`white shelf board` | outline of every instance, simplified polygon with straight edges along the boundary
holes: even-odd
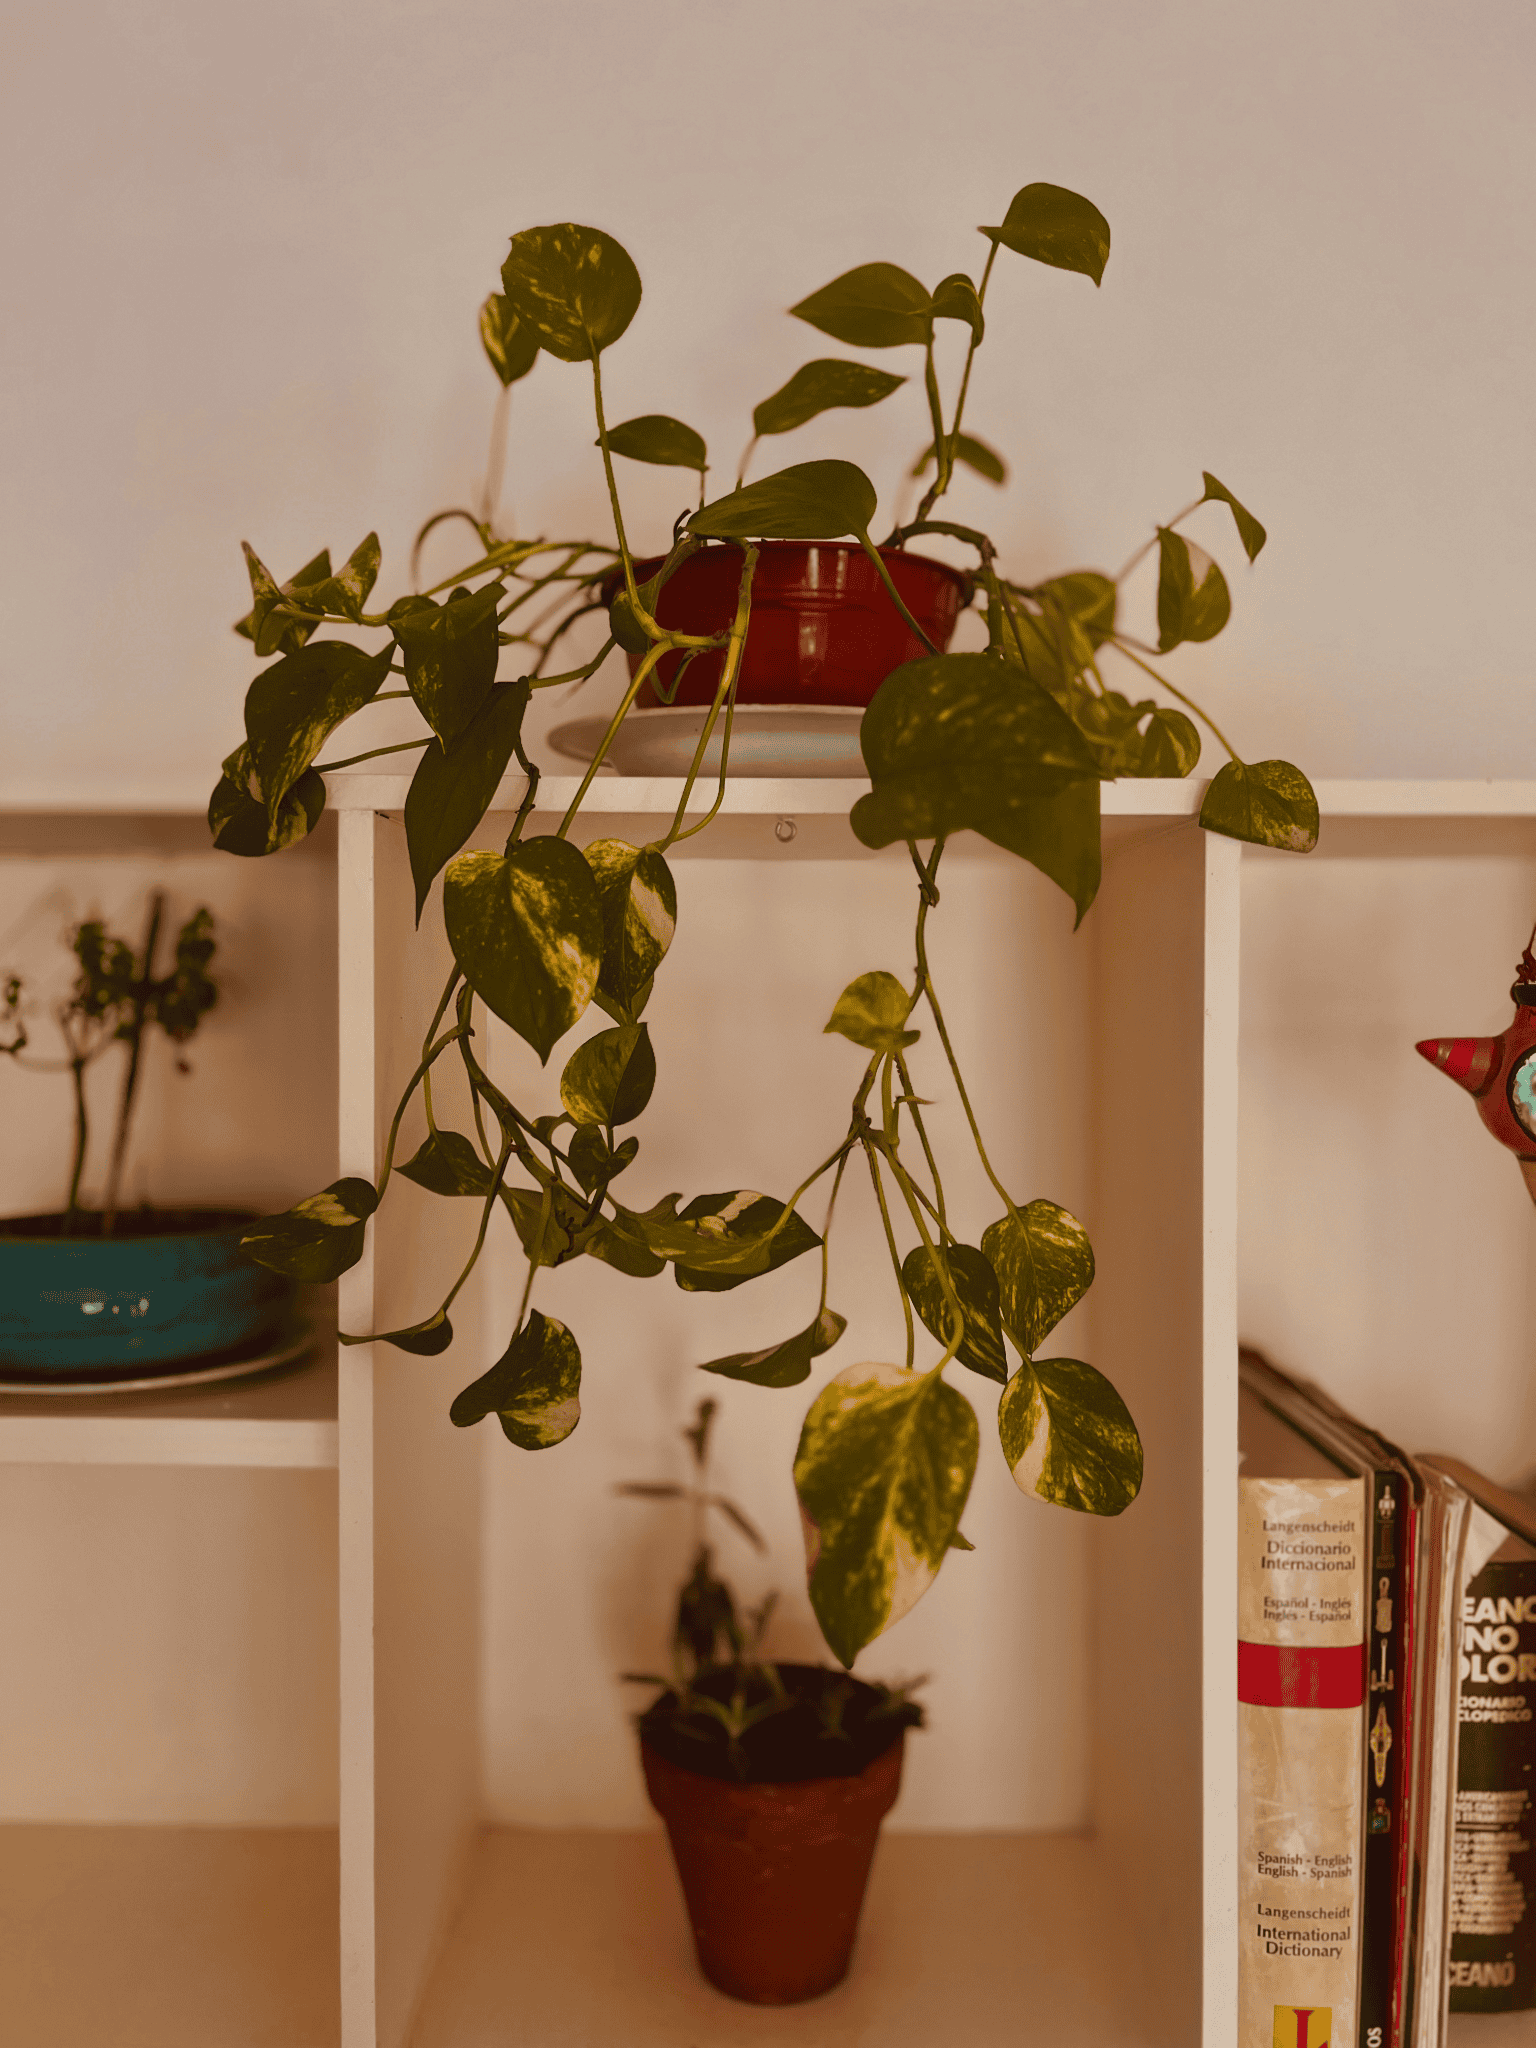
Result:
[[[6,1825],[0,1833],[0,2034],[17,2048],[333,2048],[339,2039],[336,1831],[324,1828],[191,1828]]]
[[[1342,779],[1315,782],[1322,816],[1370,818],[1536,817],[1536,781],[1474,780]],[[774,815],[829,816],[845,814],[869,785],[859,779],[735,777],[728,779],[722,816]],[[1210,781],[1202,777],[1129,779],[1102,785],[1101,808],[1106,817],[1178,819],[1197,815]],[[682,778],[622,776],[603,772],[595,779],[582,804],[586,815],[673,813],[683,789]],[[403,808],[410,775],[350,770],[327,777],[329,803],[334,809],[397,812]],[[580,785],[576,776],[545,774],[540,781],[535,813],[564,812]],[[516,811],[526,790],[526,778],[517,773],[503,780],[491,805],[492,814]],[[690,797],[688,814],[702,813],[714,802],[716,782],[701,777]]]
[[[0,1395],[0,1464],[84,1464],[335,1469],[338,1463],[337,1372],[334,1339],[323,1339],[312,1362],[294,1371],[166,1391],[66,1396]]]
[[[851,1972],[843,1984],[818,2000],[778,2009],[745,2005],[716,1992],[697,1972],[680,1891],[662,1833],[498,1830],[481,1837],[466,1895],[409,2034],[415,2048],[551,2048],[610,2042],[632,2048],[932,2048],[1016,2048],[1024,2039],[1054,2048],[1128,2048],[1147,2039],[1146,1993],[1132,1932],[1138,1916],[1125,1910],[1100,1845],[1080,1835],[885,1834],[878,1848]]]

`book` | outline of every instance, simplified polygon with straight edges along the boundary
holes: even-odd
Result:
[[[1438,2048],[1446,2017],[1443,1991],[1457,1619],[1467,1502],[1457,1486],[1357,1421],[1321,1390],[1291,1378],[1246,1348],[1240,1358],[1240,1492],[1246,1503],[1240,1548],[1239,1713],[1243,1728],[1244,1805],[1267,1830],[1310,1841],[1340,1879],[1331,1896],[1338,1956],[1283,1959],[1259,1948],[1260,1906],[1275,1908],[1273,1873],[1245,1814],[1240,1826],[1244,1927],[1242,2044],[1298,2039],[1302,2012],[1310,2048],[1325,2035],[1334,2048]],[[1323,1719],[1320,1687],[1306,1700],[1256,1688],[1248,1631],[1287,1618],[1278,1604],[1263,1608],[1262,1585],[1278,1585],[1277,1558],[1261,1548],[1272,1532],[1252,1525],[1268,1490],[1284,1483],[1309,1490],[1321,1522],[1328,1488],[1354,1487],[1359,1520],[1349,1561],[1339,1552],[1332,1579],[1356,1588],[1347,1632],[1355,1664],[1335,1657],[1336,1679]],[[1287,1589],[1288,1617],[1306,1632],[1290,1645],[1293,1656],[1326,1648],[1318,1623],[1344,1614],[1304,1572]],[[1256,1745],[1267,1745],[1269,1781],[1246,1782]],[[1337,1791],[1346,1754],[1355,1778],[1351,1801]],[[1282,1494],[1271,1492],[1260,1523],[1286,1513]],[[1270,1967],[1282,1960],[1312,1965],[1307,1979]],[[1297,1549],[1292,1565],[1328,1562]],[[1284,1910],[1304,1912],[1305,1885]],[[1291,1520],[1309,1519],[1298,1501]]]
[[[1239,2039],[1244,2048],[1283,2038],[1287,2019],[1293,2039],[1316,2048],[1354,2042],[1359,1987],[1359,1924],[1365,1635],[1365,1497],[1361,1477],[1250,1475],[1239,1479]]]
[[[1536,1682],[1536,1510],[1452,1458],[1428,1461],[1460,1485],[1474,1502],[1468,1544],[1468,1572],[1460,1612],[1460,1700],[1452,1845],[1448,2001],[1452,2012],[1513,2012],[1536,2008]]]

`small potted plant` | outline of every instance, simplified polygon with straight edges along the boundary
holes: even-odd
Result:
[[[948,841],[969,830],[1036,867],[1086,915],[1100,882],[1100,783],[1120,777],[1188,776],[1200,758],[1199,715],[1229,757],[1205,789],[1200,824],[1243,840],[1301,852],[1316,842],[1318,807],[1305,775],[1285,761],[1247,762],[1157,665],[1159,655],[1220,633],[1231,609],[1224,572],[1182,529],[1207,504],[1230,516],[1250,563],[1266,542],[1263,526],[1214,475],[1115,577],[1082,569],[1030,583],[1007,576],[989,536],[941,515],[958,466],[1000,481],[1005,466],[962,422],[999,255],[1100,284],[1110,252],[1109,223],[1081,194],[1034,182],[988,227],[979,276],[955,271],[931,289],[896,264],[860,263],[791,309],[849,348],[912,351],[924,399],[921,501],[876,544],[876,487],[848,460],[799,462],[710,497],[704,438],[666,412],[608,425],[602,363],[641,308],[641,279],[627,250],[602,230],[566,222],[515,233],[480,333],[501,387],[492,449],[504,441],[509,391],[547,359],[589,379],[612,537],[506,538],[495,525],[497,453],[480,506],[434,515],[474,531],[467,558],[452,573],[370,611],[381,551],[370,533],[339,569],[324,550],[283,583],[247,548],[253,607],[240,625],[262,662],[245,698],[245,739],[226,759],[208,811],[216,845],[245,857],[273,854],[311,831],[326,801],[324,771],[380,755],[418,755],[403,812],[418,923],[437,886],[453,961],[373,1176],[342,1179],[247,1234],[252,1257],[296,1279],[331,1280],[356,1261],[394,1173],[476,1211],[466,1266],[447,1296],[398,1329],[341,1335],[436,1354],[453,1342],[450,1310],[503,1203],[528,1255],[527,1283],[504,1351],[451,1404],[459,1426],[495,1413],[508,1440],[530,1452],[560,1444],[579,1423],[583,1362],[576,1333],[532,1304],[539,1271],[589,1256],[649,1283],[668,1270],[683,1291],[725,1292],[819,1249],[822,1286],[793,1331],[743,1330],[743,1348],[702,1369],[771,1388],[803,1384],[846,1326],[828,1303],[828,1235],[847,1166],[867,1169],[878,1201],[906,1336],[904,1357],[844,1367],[807,1411],[793,1474],[806,1529],[810,1597],[827,1642],[844,1666],[923,1595],[954,1548],[981,1441],[973,1404],[946,1376],[954,1364],[997,1387],[996,1438],[1021,1490],[1077,1512],[1118,1515],[1141,1485],[1141,1442],[1124,1402],[1094,1365],[1039,1350],[1095,1276],[1088,1231],[1048,1196],[1008,1187],[990,1162],[976,1101],[957,1060],[927,948]],[[866,644],[865,707],[858,738],[869,789],[852,805],[850,828],[868,848],[906,847],[915,890],[911,967],[854,958],[825,1026],[860,1051],[846,1128],[829,1134],[786,1199],[745,1186],[694,1195],[630,1191],[658,1056],[644,1013],[680,910],[668,854],[720,810],[745,691],[821,687],[811,654]],[[578,836],[586,794],[627,727],[699,694],[674,815],[647,845]],[[533,830],[540,778],[522,735],[533,692],[592,678],[616,646],[631,663],[621,702],[593,737],[585,775],[553,830]],[[817,357],[753,411],[754,445],[832,409],[883,402],[906,380],[851,360]],[[594,1007],[608,1022],[566,1054],[556,1094],[516,1102],[486,1069],[479,1020],[494,1012],[546,1061]],[[956,1215],[922,1107],[941,1088],[959,1103],[995,1198],[991,1219]],[[618,480],[626,459],[697,473],[667,547],[631,548]],[[421,737],[321,760],[329,736],[376,702],[405,695],[422,716]],[[437,1120],[430,1075],[443,1058],[462,1066],[473,1104],[473,1136]],[[514,761],[526,782],[504,844],[465,852]],[[1126,623],[1121,586],[1146,556],[1157,558],[1154,640]],[[589,658],[558,668],[563,635],[587,614],[607,615],[608,636]],[[974,603],[984,616],[985,649],[946,652],[956,609]],[[909,544],[933,539],[968,552],[965,570],[920,561]],[[426,1134],[410,1158],[398,1158],[404,1118],[420,1094]],[[799,1206],[825,1185],[824,1224],[813,1230]],[[919,1089],[912,1049],[924,1034],[931,1068]],[[691,807],[706,766],[713,797],[701,818]]]
[[[706,1397],[684,1435],[693,1457],[693,1483],[627,1483],[620,1493],[689,1503],[694,1521],[693,1564],[679,1594],[670,1675],[625,1674],[662,1690],[637,1721],[648,1796],[667,1827],[702,1972],[720,1990],[751,2003],[788,2005],[821,1995],[843,1979],[849,1964],[880,1824],[899,1794],[905,1731],[924,1722],[910,1691],[855,1680],[838,1668],[769,1661],[761,1648],[776,1596],[744,1615],[728,1583],[717,1575],[705,1525],[716,1512],[760,1551],[764,1540],[738,1505],[709,1486],[709,1444],[717,1403]]]
[[[0,1219],[0,1378],[46,1386],[181,1374],[197,1366],[214,1371],[269,1346],[291,1309],[292,1283],[249,1262],[240,1249],[252,1213],[121,1204],[130,1138],[147,1053],[156,1032],[178,1047],[178,1067],[190,1071],[182,1053],[219,994],[209,971],[216,947],[212,914],[201,907],[181,926],[163,973],[155,972],[166,901],[155,892],[138,951],[96,919],[79,924],[69,939],[77,969],[72,987],[53,1012],[63,1057],[48,1058],[30,1049],[21,977],[7,977],[0,1014],[0,1049],[23,1068],[70,1073],[74,1107],[74,1139],[65,1207],[60,1211]],[[85,1206],[81,1192],[91,1146],[86,1072],[115,1047],[121,1050],[122,1073],[104,1189],[99,1208]]]

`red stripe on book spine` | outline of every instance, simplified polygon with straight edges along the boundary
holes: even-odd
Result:
[[[1262,1706],[1336,1709],[1359,1708],[1365,1696],[1366,1644],[1323,1647],[1260,1644],[1238,1641],[1238,1697],[1241,1702]]]

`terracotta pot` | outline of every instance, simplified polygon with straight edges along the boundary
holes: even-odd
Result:
[[[865,706],[893,669],[930,653],[902,619],[868,557],[859,546],[837,542],[763,542],[754,578],[752,611],[737,688],[737,703]],[[724,631],[736,614],[743,551],[735,545],[711,545],[687,560],[662,589],[656,614],[661,624],[700,634]],[[901,599],[941,651],[947,648],[971,584],[962,572],[930,558],[896,549],[882,549],[882,556]],[[723,654],[708,654],[691,662],[675,698],[658,696],[646,685],[637,704],[709,705],[718,689]],[[676,653],[663,658],[656,671],[668,692],[684,658]],[[635,563],[641,582],[661,567],[661,557]],[[610,575],[602,588],[610,603],[621,579]],[[629,655],[630,674],[634,675],[642,657]]]
[[[691,1924],[700,1968],[714,1986],[740,2000],[777,2006],[811,1999],[832,1989],[846,1975],[881,1820],[898,1796],[905,1731],[860,1774],[783,1783],[733,1784],[679,1768],[642,1740],[642,1758],[650,1801],[665,1820]]]

